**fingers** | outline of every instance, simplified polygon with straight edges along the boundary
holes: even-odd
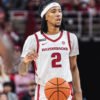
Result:
[[[34,51],[32,51],[28,53],[26,57],[28,57],[26,58],[31,61],[34,60],[35,62],[38,57],[38,54]]]

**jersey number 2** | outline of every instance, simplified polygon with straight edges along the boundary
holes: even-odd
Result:
[[[61,61],[61,54],[59,53],[54,53],[50,56],[55,59],[52,59],[52,60],[51,64],[52,62],[52,67],[55,68],[61,67],[61,64],[58,63]]]

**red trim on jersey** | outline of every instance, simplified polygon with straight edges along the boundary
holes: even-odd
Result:
[[[35,34],[35,36],[37,44],[37,54],[39,50],[39,43],[37,34]]]
[[[33,61],[35,72],[36,75],[37,65],[36,67],[36,63],[37,62]]]
[[[36,33],[34,34],[36,39],[37,44],[37,48],[36,52],[38,53],[39,49],[39,43],[37,34]],[[36,62],[34,60],[33,64],[34,63],[35,75],[37,75],[36,71],[37,69]]]
[[[71,44],[70,37],[70,33],[68,31],[67,34],[68,41],[69,47],[71,51]]]
[[[46,35],[45,34],[45,33],[42,34],[45,38],[53,42],[56,42],[57,41],[62,37],[63,33],[61,30],[60,36],[56,39],[54,40],[50,38]]]
[[[38,85],[37,88],[37,100],[39,100],[40,94],[40,85]]]

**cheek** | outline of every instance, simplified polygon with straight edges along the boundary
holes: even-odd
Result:
[[[61,13],[61,20],[63,16],[62,15]]]
[[[52,14],[48,14],[46,19],[48,20],[46,21],[50,21],[50,22],[54,20],[54,15]]]
[[[55,24],[55,20],[54,17],[50,17],[49,22],[53,24],[54,22]]]

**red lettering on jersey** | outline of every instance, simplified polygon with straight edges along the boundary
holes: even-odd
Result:
[[[53,47],[49,48],[43,48],[42,51],[46,51],[55,50],[68,50],[68,48],[66,47]]]
[[[60,63],[61,59],[61,54],[59,53],[54,53],[50,56],[53,58],[54,58],[52,61],[52,67],[55,68],[62,67],[61,64],[57,64]],[[56,57],[57,58],[55,58],[55,57]]]

